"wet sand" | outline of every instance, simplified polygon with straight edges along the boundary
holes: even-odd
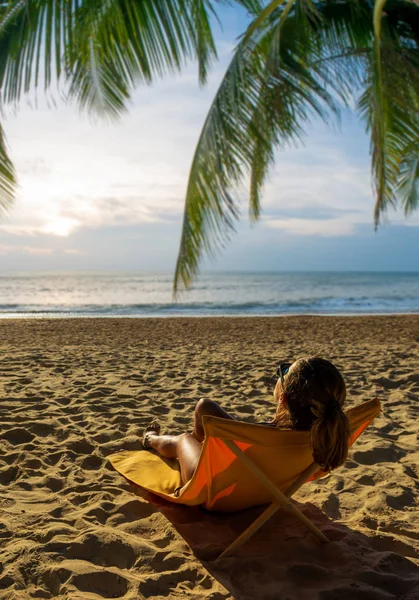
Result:
[[[389,316],[381,317],[297,317],[275,318],[1,320],[0,483],[0,599],[56,598],[87,600],[104,598],[191,599],[372,600],[419,599],[419,450],[419,316]],[[108,463],[106,457],[121,449],[140,450],[142,430],[152,417],[160,419],[163,431],[179,433],[191,427],[194,403],[201,397],[213,398],[241,419],[263,421],[273,416],[273,375],[278,361],[313,354],[329,358],[341,369],[348,386],[348,407],[378,395],[384,411],[352,449],[346,465],[327,478],[305,485],[295,496],[299,506],[332,541],[322,546],[294,518],[281,511],[234,556],[215,563],[212,559],[254,519],[260,508],[231,515],[215,515],[196,508],[173,506],[130,485]]]

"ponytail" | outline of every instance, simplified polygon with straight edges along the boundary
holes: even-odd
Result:
[[[310,432],[310,439],[314,461],[325,471],[329,471],[336,468],[344,463],[347,457],[348,451],[348,441],[350,433],[349,421],[339,405],[334,399],[325,404],[318,402],[312,404],[312,413],[316,417],[312,424]]]
[[[316,357],[300,358],[294,363],[285,377],[282,390],[287,400],[287,409],[291,427],[298,430],[310,430],[310,439],[314,461],[325,471],[329,471],[343,464],[347,457],[350,428],[348,420],[342,409],[346,395],[346,387],[342,376],[336,367],[330,362],[324,359]],[[284,424],[284,406],[283,403],[277,412],[276,423]]]

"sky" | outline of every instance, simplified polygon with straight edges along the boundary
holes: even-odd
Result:
[[[212,99],[225,70],[238,36],[246,25],[245,15],[235,7],[220,11],[223,30],[215,28],[219,57],[204,88],[199,87],[196,64],[189,64],[180,75],[169,77],[149,87],[138,87],[127,114],[116,123],[108,124],[80,113],[77,108],[58,102],[56,108],[50,108],[39,91],[36,109],[24,102],[16,114],[8,114],[4,126],[19,182],[19,189],[14,207],[0,218],[0,258],[2,271],[29,270],[94,270],[173,271],[180,241],[187,177],[196,142]],[[392,211],[376,233],[373,226],[373,195],[370,174],[369,141],[355,115],[347,114],[340,128],[316,122],[311,126],[304,146],[279,153],[262,195],[262,217],[257,224],[249,225],[246,188],[240,191],[241,220],[227,247],[213,261],[204,261],[203,270],[273,271],[288,270],[418,270],[419,238],[419,213],[406,220],[403,214]]]

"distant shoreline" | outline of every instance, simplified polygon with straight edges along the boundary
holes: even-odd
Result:
[[[43,314],[34,313],[28,314],[0,313],[0,320],[58,320],[62,319],[81,320],[86,320],[115,319],[122,320],[126,319],[133,320],[169,320],[190,319],[194,320],[199,319],[255,319],[300,318],[332,318],[389,317],[400,317],[419,316],[419,311],[415,312],[391,312],[325,313],[282,313],[278,314],[250,313],[237,313],[223,314],[219,313],[211,314],[142,314],[134,315],[126,314],[122,315],[114,314],[93,314],[41,313]]]

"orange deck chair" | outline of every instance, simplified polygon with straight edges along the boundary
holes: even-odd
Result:
[[[251,507],[270,503],[269,507],[221,554],[219,558],[232,554],[248,539],[282,506],[302,521],[323,542],[329,541],[317,527],[295,507],[290,498],[304,483],[326,475],[313,461],[309,440],[309,432],[277,429],[272,427],[207,416],[203,418],[205,437],[197,468],[191,480],[183,486],[177,460],[167,460],[150,451],[126,451],[111,455],[109,459],[114,468],[128,480],[171,502],[187,505],[201,505],[211,511],[232,512]],[[351,426],[350,446],[381,411],[379,399],[373,399],[346,411]]]

